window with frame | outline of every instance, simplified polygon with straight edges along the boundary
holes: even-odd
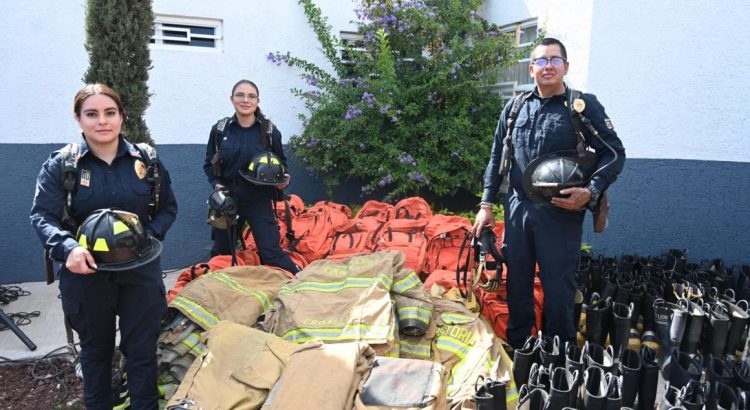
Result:
[[[538,26],[537,19],[535,18],[506,25],[501,27],[500,31],[504,33],[510,33],[513,37],[515,42],[515,46],[523,57],[511,66],[501,70],[496,84],[491,87],[492,91],[497,93],[504,99],[512,98],[516,94],[533,89],[534,85],[533,78],[529,75],[528,68],[530,61],[531,46],[536,38]]]
[[[358,32],[342,31],[340,33],[340,39],[341,43],[347,46],[352,50],[362,52],[366,51],[364,44],[364,36]],[[340,47],[340,53],[341,61],[345,64],[352,64],[355,62],[351,51],[344,47]]]
[[[222,21],[217,19],[175,16],[161,15],[155,15],[154,26],[153,33],[150,42],[158,47],[171,48],[190,48],[198,50],[221,50],[223,37],[222,32]]]

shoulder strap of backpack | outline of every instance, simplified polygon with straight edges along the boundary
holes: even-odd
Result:
[[[533,91],[528,91],[516,96],[514,100],[513,104],[506,120],[506,124],[508,128],[507,135],[509,135],[512,131],[520,109],[525,102],[531,95]]]
[[[72,232],[76,230],[77,222],[71,217],[72,198],[77,189],[78,175],[78,163],[80,156],[80,145],[77,143],[68,143],[60,152],[62,159],[62,179],[61,183],[66,195],[61,222],[64,228]]]
[[[133,144],[147,164],[147,175],[146,177],[150,187],[150,197],[148,214],[152,219],[156,214],[159,207],[161,188],[161,178],[160,167],[157,154],[156,149],[146,143],[136,143],[138,144]]]

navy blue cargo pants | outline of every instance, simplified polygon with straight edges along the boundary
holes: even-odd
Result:
[[[524,198],[520,192],[506,195],[505,208],[505,225],[503,251],[508,264],[507,295],[509,314],[507,333],[509,343],[515,348],[521,347],[530,334],[535,322],[533,283],[536,262],[541,270],[539,274],[544,292],[543,319],[543,330],[546,335],[559,336],[562,342],[576,340],[576,329],[574,323],[574,300],[576,288],[575,273],[579,259],[584,211],[574,212],[563,210],[555,207],[536,204]]]
[[[120,328],[120,350],[126,359],[128,387],[132,409],[158,409],[157,364],[156,352],[161,320],[167,305],[159,258],[137,269],[120,272],[98,272],[88,275],[72,274],[63,267],[60,276],[60,289],[65,317],[80,338],[80,359],[83,373],[84,399],[87,409],[112,409],[112,363],[115,345],[116,327]]]

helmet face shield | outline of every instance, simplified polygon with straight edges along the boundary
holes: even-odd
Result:
[[[523,186],[526,196],[534,202],[548,204],[553,197],[561,197],[560,191],[567,188],[576,187],[583,187],[587,185],[595,168],[595,155],[587,150],[584,154],[580,154],[575,150],[569,150],[543,155],[533,160],[526,168],[522,178]]]
[[[109,209],[100,209],[89,215],[80,226],[77,233],[77,240],[79,244],[90,252],[96,262],[98,271],[124,271],[142,266],[156,259],[162,251],[162,243],[147,234],[137,215],[124,211]]]
[[[245,179],[250,182],[257,185],[266,185],[273,186],[285,183],[289,179],[285,176],[286,169],[279,157],[271,152],[263,152],[258,154],[251,160],[246,169],[239,171],[240,175]]]
[[[237,220],[238,208],[235,200],[221,189],[215,189],[209,196],[207,202],[209,211],[208,214],[207,223],[212,226],[219,229],[228,229],[228,227],[235,224]]]

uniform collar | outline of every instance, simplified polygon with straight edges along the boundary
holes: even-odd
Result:
[[[124,139],[121,134],[118,138],[118,148],[116,153],[115,158],[121,157],[127,153],[136,158],[141,158],[140,152],[136,149],[134,145]],[[87,142],[82,132],[79,141],[80,153],[80,157],[85,156],[90,150],[88,146]]]
[[[230,118],[228,122],[228,125],[235,124],[235,122],[238,126],[242,127],[241,126],[238,121],[235,112]],[[261,120],[260,116],[256,113],[254,123],[249,127],[247,128],[250,128],[256,124],[260,124]]]
[[[532,93],[536,98],[549,100],[555,98],[561,97],[565,100],[566,100],[570,90],[566,83],[565,82],[563,83],[564,87],[564,92],[561,94],[557,94],[550,97],[544,98],[540,96],[538,91],[538,87],[535,86]]]

